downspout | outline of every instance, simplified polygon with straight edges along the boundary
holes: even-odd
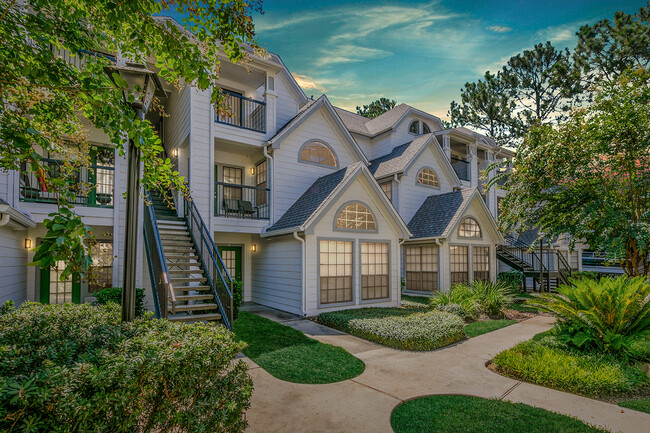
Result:
[[[302,313],[303,317],[306,316],[306,244],[305,239],[299,236],[297,231],[294,231],[292,236],[302,244],[301,248],[302,250],[302,270],[301,275],[302,273]]]
[[[271,179],[269,191],[269,195],[270,207],[269,211],[270,213],[269,224],[263,228],[264,232],[273,225],[274,221],[274,209],[275,201],[272,193],[274,186],[274,178],[275,180],[274,174],[275,168],[273,160],[273,157],[269,154],[268,149],[268,143],[263,146],[263,154],[267,159],[267,163],[270,162],[271,168]]]
[[[0,227],[4,226],[8,224],[10,220],[10,215],[8,214],[2,214],[2,216],[0,219]]]

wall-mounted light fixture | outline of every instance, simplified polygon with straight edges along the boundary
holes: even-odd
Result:
[[[252,167],[251,166],[250,171],[251,176],[254,176],[255,174],[255,169],[256,168]]]
[[[256,251],[257,253],[257,245],[255,244],[251,244],[251,252],[255,253]]]
[[[25,241],[25,249],[29,249],[28,250],[32,248],[32,240],[28,238],[26,238]]]
[[[176,148],[172,150],[172,155],[175,159],[176,158],[178,157],[178,148]]]

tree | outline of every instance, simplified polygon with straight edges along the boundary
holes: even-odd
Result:
[[[596,89],[593,103],[587,107],[573,110],[565,121],[558,125],[541,124],[532,128],[519,148],[513,171],[506,183],[507,194],[501,206],[500,224],[507,231],[523,227],[539,227],[546,237],[552,237],[568,233],[573,241],[584,240],[595,250],[604,251],[615,257],[629,276],[648,275],[650,271],[650,98],[650,73],[642,69],[622,74],[614,82],[604,82]]]
[[[511,95],[517,102],[516,111],[525,128],[535,122],[546,122],[555,118],[562,112],[568,109],[576,96],[582,92],[580,84],[580,71],[574,67],[571,61],[571,56],[568,50],[558,50],[549,42],[536,44],[532,50],[527,50],[512,57],[503,69],[503,75],[506,83],[510,86],[509,91]]]
[[[363,109],[358,106],[356,107],[357,113],[365,117],[374,118],[395,107],[397,103],[395,100],[391,100],[387,98],[384,97],[372,102],[368,105],[363,105]]]
[[[612,21],[605,19],[600,21],[593,25],[582,26],[577,33],[578,41],[574,54],[575,61],[582,71],[584,80],[591,84],[595,84],[602,80],[614,81],[629,68],[643,68],[647,69],[650,65],[650,2],[645,7],[641,7],[633,16],[620,11],[616,12]]]
[[[163,189],[174,187],[185,190],[185,181],[173,169],[170,161],[159,157],[163,150],[160,138],[148,120],[141,121],[123,97],[125,82],[115,75],[111,78],[103,71],[114,62],[110,53],[118,53],[134,62],[156,68],[160,76],[176,87],[186,83],[200,89],[210,89],[219,74],[219,53],[223,52],[234,62],[245,58],[244,42],[257,49],[251,14],[253,10],[261,10],[259,1],[223,0],[204,2],[197,0],[127,0],[119,2],[108,0],[33,0],[23,2],[0,0],[0,37],[3,42],[0,61],[0,169],[35,172],[38,176],[40,187],[56,194],[59,209],[43,222],[49,231],[35,253],[35,263],[44,268],[60,260],[67,262],[61,278],[86,272],[91,262],[89,255],[90,230],[75,213],[71,203],[79,187],[71,184],[69,175],[83,165],[88,165],[89,145],[86,137],[89,125],[104,131],[123,155],[123,144],[130,138],[140,147],[144,164],[143,187]],[[56,154],[65,161],[58,176],[51,176],[42,160],[44,153]],[[173,10],[185,17],[181,28],[171,22],[154,19],[154,15]],[[220,92],[213,87],[212,101],[219,104]],[[74,61],[64,61],[60,52],[68,53]],[[154,106],[164,115],[162,107],[154,102]]]
[[[517,137],[520,123],[514,115],[515,104],[509,93],[510,86],[503,74],[499,72],[495,75],[487,71],[483,79],[473,83],[466,83],[461,91],[461,104],[452,101],[449,112],[452,127],[469,126],[479,130],[492,138],[501,145],[513,144]]]

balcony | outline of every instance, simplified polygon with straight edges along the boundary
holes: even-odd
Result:
[[[267,188],[220,182],[215,183],[215,216],[220,217],[247,219],[253,219],[257,220],[270,218],[270,190]]]
[[[451,164],[459,179],[466,181],[470,181],[470,176],[471,172],[470,163],[464,160],[453,157],[451,157]]]
[[[266,133],[266,106],[265,102],[254,100],[232,92],[223,91],[225,97],[224,101],[224,105],[222,109],[217,110],[216,122],[262,133]]]

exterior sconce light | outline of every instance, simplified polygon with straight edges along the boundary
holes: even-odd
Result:
[[[178,157],[178,148],[176,148],[172,150],[172,155],[175,159],[176,158]]]
[[[251,176],[254,176],[255,174],[255,169],[256,168],[252,167],[251,166],[250,171]]]
[[[255,253],[256,251],[257,253],[257,245],[255,244],[251,244],[251,252]]]
[[[25,240],[25,249],[29,249],[28,250],[32,248],[32,240],[28,238],[26,239]]]

